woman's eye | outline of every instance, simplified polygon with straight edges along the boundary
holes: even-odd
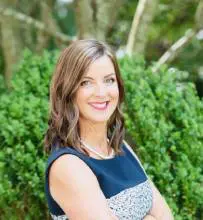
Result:
[[[81,84],[81,86],[85,86],[90,84],[90,81],[86,81],[88,80],[81,82],[80,86]]]
[[[115,79],[114,78],[110,78],[105,81],[108,83],[114,83],[115,81]]]

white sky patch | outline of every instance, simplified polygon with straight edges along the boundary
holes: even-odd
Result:
[[[199,31],[196,36],[198,40],[203,40],[203,29]]]
[[[70,3],[74,1],[72,0],[58,0],[58,2],[65,3]]]
[[[125,56],[126,53],[125,48],[119,48],[116,52],[116,56],[117,58],[121,58]]]
[[[59,4],[58,9],[58,10],[60,18],[62,18],[62,19],[66,17],[68,12],[68,11],[67,7],[64,7],[64,5],[72,3],[74,0],[57,0],[58,2],[58,6]]]
[[[200,66],[198,72],[199,77],[202,81],[203,79],[203,66]]]

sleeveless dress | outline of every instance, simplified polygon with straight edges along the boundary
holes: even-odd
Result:
[[[85,162],[93,172],[97,178],[101,189],[106,198],[107,202],[113,213],[117,216],[119,220],[139,220],[143,219],[145,215],[149,212],[152,206],[152,190],[150,185],[149,180],[141,164],[138,160],[125,145],[123,142],[121,149],[124,153],[123,155],[117,155],[110,159],[105,159],[101,160],[90,157],[80,152],[72,147],[68,147],[60,148],[53,150],[48,159],[46,171],[45,182],[45,194],[47,199],[49,210],[53,220],[65,220],[69,219],[64,212],[50,194],[48,178],[50,168],[52,164],[56,159],[65,154],[70,154],[75,155]]]

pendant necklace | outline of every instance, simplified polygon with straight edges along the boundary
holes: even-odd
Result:
[[[82,140],[80,139],[81,144],[88,149],[88,150],[93,152],[94,153],[98,156],[102,158],[103,159],[110,159],[114,156],[114,152],[113,147],[111,153],[111,154],[107,156],[101,154],[96,151]]]

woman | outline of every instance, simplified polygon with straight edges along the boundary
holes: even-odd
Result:
[[[124,120],[120,109],[124,96],[124,89],[117,62],[115,56],[109,47],[103,43],[95,40],[80,40],[73,43],[68,47],[64,49],[58,61],[52,81],[50,92],[50,101],[51,103],[49,125],[45,138],[45,146],[47,151],[51,152],[47,164],[45,189],[49,208],[53,219],[90,220],[109,220],[118,219],[124,220],[128,219],[132,220],[145,219],[161,219],[168,220],[173,219],[171,212],[165,201],[153,184],[148,178],[143,168],[138,159],[130,147],[124,141]]]

